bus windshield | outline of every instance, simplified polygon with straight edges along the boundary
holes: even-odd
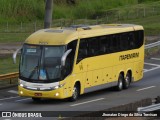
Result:
[[[41,81],[41,82],[45,81],[49,81],[54,82],[59,80],[61,76],[61,58],[65,51],[65,46],[38,46],[28,45],[24,45],[22,51],[21,59],[20,64],[20,78],[25,79],[28,81]]]

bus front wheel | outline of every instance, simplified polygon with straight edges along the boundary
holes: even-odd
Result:
[[[69,100],[72,102],[77,100],[79,96],[80,92],[79,91],[79,86],[77,84],[73,87],[73,91],[72,96]]]

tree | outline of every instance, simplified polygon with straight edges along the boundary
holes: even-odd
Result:
[[[46,4],[45,9],[45,13],[44,24],[44,28],[50,28],[51,27],[52,19],[53,5],[53,0],[45,0]]]

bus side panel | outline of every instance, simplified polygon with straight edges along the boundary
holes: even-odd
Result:
[[[138,81],[138,80],[142,79],[143,75],[143,66],[144,62],[142,61],[138,61],[140,62],[135,62],[134,65],[134,81]]]
[[[101,69],[99,70],[94,70],[93,73],[93,84],[94,86],[103,84],[102,79],[102,70]]]
[[[103,80],[104,78],[103,84],[106,83],[112,82],[113,80],[113,74],[112,67],[107,68],[103,69]]]
[[[120,73],[125,71],[125,65],[121,64],[123,65],[118,65],[113,67],[113,74],[114,72],[113,77],[113,81],[117,81],[118,82],[119,75]],[[124,74],[125,74],[125,73],[124,72]]]
[[[64,97],[67,98],[67,97],[71,97],[73,93],[73,88],[76,83],[76,82],[80,82],[80,94],[83,94],[85,85],[84,86],[85,82],[85,79],[86,73],[77,73],[79,74],[74,74],[70,75],[66,78],[65,79],[65,80],[61,82],[61,84],[65,83],[64,88]]]
[[[73,82],[72,80],[73,85],[71,87],[73,90],[73,86],[74,86],[76,82],[80,82],[80,94],[83,94],[84,93],[85,83],[86,72],[84,72],[82,73],[74,74],[73,77]]]
[[[71,75],[69,75],[69,76],[64,79],[64,80],[60,82],[60,84],[64,84],[64,86],[62,87],[64,87],[63,91],[64,95],[65,98],[70,97],[72,95],[71,91],[73,90],[71,89],[73,85],[71,81],[73,81],[73,79]]]
[[[86,76],[84,80],[85,82],[85,88],[92,87],[93,85],[93,80],[92,75],[93,75],[92,71],[87,71],[86,74]]]
[[[142,79],[143,78],[143,74],[144,62],[144,46],[140,47],[142,48],[138,48],[140,49],[136,51],[139,52],[139,57],[135,63],[134,61],[134,74],[133,72],[134,76],[134,81],[137,81]]]
[[[93,85],[92,75],[92,71],[87,70],[89,69],[88,60],[89,59],[83,59],[83,60],[79,62],[79,63],[74,65],[73,75],[74,74],[77,76],[73,78],[75,79],[73,79],[74,81],[71,82],[73,82],[76,80],[79,80],[81,84],[81,94],[85,93],[84,92],[84,89],[87,88],[94,86]]]
[[[131,70],[132,76],[133,78],[133,72],[134,66],[134,62],[132,62],[124,64],[125,68],[125,76],[124,76],[125,78],[127,73],[130,69]]]

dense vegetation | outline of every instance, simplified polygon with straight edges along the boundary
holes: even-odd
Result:
[[[108,23],[130,23],[143,25],[145,29],[145,34],[149,36],[150,35],[159,35],[160,27],[160,2],[155,2],[160,0],[54,0],[54,10],[53,15],[55,20],[54,21],[54,26],[61,26],[61,21],[63,24],[72,24],[73,22],[76,24],[87,24]],[[33,32],[39,29],[43,29],[43,24],[45,5],[45,0],[0,0],[0,43],[8,43],[19,42],[23,43],[26,38]],[[0,59],[0,67],[1,69],[0,74],[2,74],[10,72],[14,72],[18,71],[18,64],[13,65],[11,57],[8,58]],[[111,10],[110,15],[108,18],[105,15],[107,10]],[[99,18],[97,20],[97,16],[104,16]],[[144,6],[145,8],[145,16],[144,13]]]
[[[148,1],[148,2],[153,1],[157,1],[159,0],[54,0],[54,11],[53,15],[55,19],[67,18],[68,19],[76,19],[91,18],[95,18],[96,15],[103,13],[100,11],[105,11],[109,9],[125,6],[136,5],[136,4]],[[7,20],[8,22],[27,21],[43,20],[44,16],[45,0],[0,0],[0,22],[4,22]]]

